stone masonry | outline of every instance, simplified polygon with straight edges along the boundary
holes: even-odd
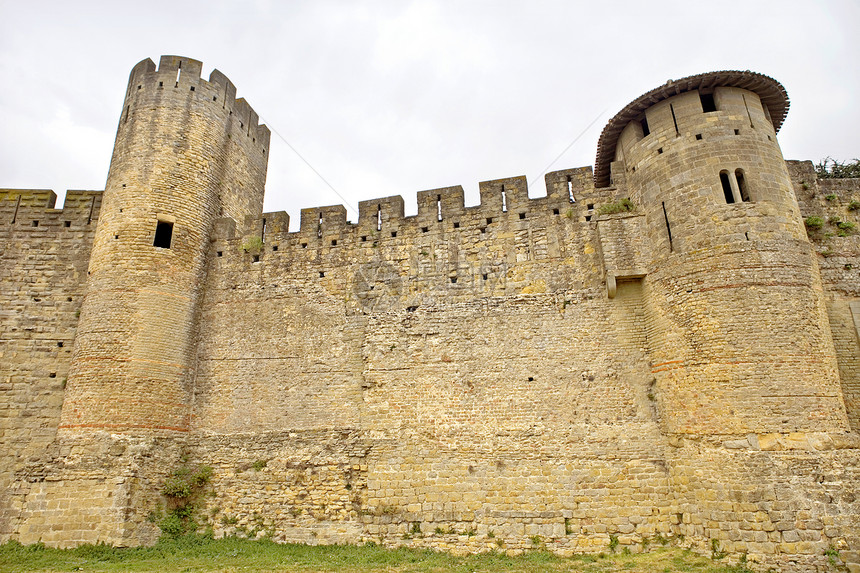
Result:
[[[860,571],[860,241],[851,224],[860,224],[860,180],[819,180],[810,162],[784,161],[775,136],[788,110],[788,97],[778,81],[753,72],[713,72],[669,82],[631,102],[603,129],[595,166],[547,173],[545,197],[530,198],[524,176],[482,182],[480,206],[466,207],[461,186],[418,192],[418,215],[406,217],[401,196],[361,201],[357,223],[348,222],[342,205],[302,210],[299,231],[290,233],[287,213],[261,213],[270,133],[223,73],[200,79],[200,61],[165,55],[136,65],[130,76],[106,187],[103,191],[70,191],[60,211],[51,191],[0,189],[0,539],[63,546],[100,542],[122,545],[152,544],[160,532],[152,517],[164,510],[163,482],[177,467],[212,466],[214,475],[197,517],[218,535],[238,534],[314,544],[374,542],[466,552],[547,548],[560,554],[607,551],[611,545],[639,551],[660,540],[741,559],[762,570],[827,571],[835,554],[851,571]]]

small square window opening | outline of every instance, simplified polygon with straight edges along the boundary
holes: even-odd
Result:
[[[159,220],[157,223],[153,245],[154,247],[169,249],[171,246],[173,227],[173,223]]]

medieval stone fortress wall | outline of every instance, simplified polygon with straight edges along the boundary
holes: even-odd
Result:
[[[299,231],[290,233],[287,213],[261,213],[270,133],[220,71],[202,80],[198,60],[165,55],[158,66],[146,59],[131,71],[105,191],[70,191],[61,211],[50,191],[0,189],[0,294],[0,538],[62,546],[101,541],[128,546],[155,541],[165,479],[179,467],[212,466],[211,490],[198,511],[218,535],[239,533],[312,543],[372,541],[466,551],[548,549],[561,553],[605,551],[612,543],[638,551],[655,538],[748,558],[755,566],[825,571],[829,549],[860,568],[860,346],[860,243],[833,223],[809,231],[805,218],[858,223],[860,180],[818,180],[810,162],[785,162],[775,137],[789,107],[784,88],[771,78],[750,72],[714,72],[670,82],[631,102],[603,129],[596,165],[546,174],[546,197],[531,199],[523,176],[480,183],[480,206],[466,207],[462,187],[420,191],[417,216],[405,216],[401,196],[362,201],[357,222],[348,222],[342,205],[302,210]]]

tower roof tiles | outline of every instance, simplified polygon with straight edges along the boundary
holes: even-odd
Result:
[[[768,111],[773,122],[775,132],[779,130],[786,117],[790,103],[786,90],[780,83],[768,76],[747,70],[743,71],[728,70],[711,72],[690,76],[677,80],[669,80],[663,85],[647,92],[631,102],[614,116],[603,129],[599,141],[594,173],[595,187],[607,187],[610,183],[610,164],[614,160],[615,150],[619,135],[627,124],[638,117],[648,108],[659,102],[682,93],[698,90],[710,90],[716,87],[735,87],[748,90],[757,94]]]

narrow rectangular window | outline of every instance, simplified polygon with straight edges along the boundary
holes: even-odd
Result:
[[[671,230],[665,206],[665,202],[662,202],[662,208],[667,231],[670,249],[670,252],[673,251],[673,244]]]
[[[717,110],[713,94],[708,94],[700,93],[700,99],[702,107],[704,113],[715,112]]]
[[[12,219],[11,223],[13,224],[16,223],[18,213],[21,201],[21,197],[20,194],[17,198],[15,208]]]
[[[725,200],[727,204],[731,204],[736,203],[732,191],[731,184],[729,179],[728,172],[722,171],[719,175],[722,188],[724,194]]]
[[[678,126],[675,113],[674,110],[673,104],[670,104],[670,108],[676,133],[676,135],[680,135]]]
[[[442,214],[441,199],[441,195],[437,195],[437,221],[443,221]]]
[[[159,221],[158,220],[154,239],[153,246],[167,249],[171,248],[173,226],[173,222]]]
[[[95,197],[92,197],[87,223],[87,225],[90,225],[92,221],[94,213],[94,211]],[[17,209],[16,207],[16,211],[17,213]]]
[[[506,193],[504,185],[503,184],[501,189],[502,207],[502,212],[507,212],[507,206]]]
[[[377,231],[381,231],[382,226],[382,222],[381,205],[378,205],[377,214]]]
[[[744,173],[742,169],[736,169],[735,174],[742,202],[749,202],[750,200],[747,187],[744,176]]]
[[[322,229],[323,217],[321,212],[319,213],[318,222],[317,234],[318,238],[322,238]]]
[[[648,119],[643,117],[640,121],[640,123],[643,133],[643,137],[647,136],[651,133],[650,132],[647,120]]]
[[[571,203],[575,203],[576,201],[573,191],[573,186],[571,176],[567,176],[567,185],[569,198],[569,202]]]
[[[748,117],[750,124],[750,128],[754,128],[753,122],[746,99],[744,94],[742,94],[742,97]]]

